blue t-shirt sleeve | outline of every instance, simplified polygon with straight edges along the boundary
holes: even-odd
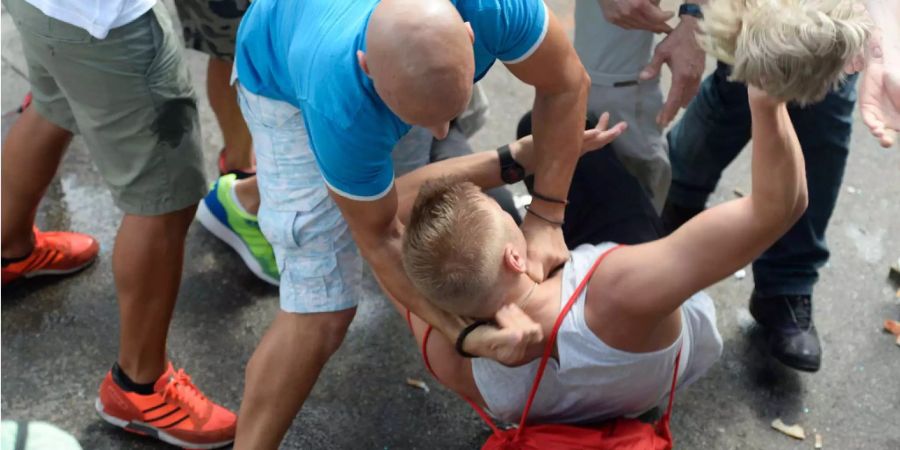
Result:
[[[354,128],[349,130],[339,126],[324,116],[308,109],[304,113],[304,119],[309,135],[312,149],[326,184],[339,195],[356,200],[369,201],[376,200],[387,194],[393,185],[394,175],[391,152],[395,142],[390,137],[380,133],[367,133],[361,129]]]
[[[549,14],[543,0],[494,0],[494,8],[483,9],[472,21],[476,41],[481,40],[483,45],[498,59],[507,64],[513,64],[523,61],[533,54],[543,41],[548,29]]]

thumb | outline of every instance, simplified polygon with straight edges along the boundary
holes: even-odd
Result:
[[[655,52],[651,61],[639,74],[639,80],[644,81],[654,78],[658,76],[660,72],[665,59],[665,58],[660,51]]]

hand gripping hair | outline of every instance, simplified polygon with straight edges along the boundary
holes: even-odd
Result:
[[[845,78],[844,68],[858,55],[862,53],[870,32],[870,21],[861,0],[710,0],[703,10],[705,19],[701,23],[702,34],[698,36],[701,46],[711,55],[733,66],[730,79],[756,86],[774,97],[796,102],[802,105],[818,102]]]

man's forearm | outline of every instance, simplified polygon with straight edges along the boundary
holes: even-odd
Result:
[[[566,199],[574,170],[581,153],[581,144],[584,127],[587,97],[590,82],[586,74],[581,81],[568,90],[556,93],[542,93],[539,89],[536,95],[532,117],[534,134],[535,158],[535,178],[534,191],[542,196],[562,200]],[[541,212],[545,214],[552,214],[561,221],[565,208],[561,205],[535,200],[534,204],[540,204]]]
[[[435,307],[424,298],[413,285],[409,279],[401,263],[401,257],[403,226],[398,221],[388,236],[368,249],[360,246],[361,253],[372,268],[375,275],[382,288],[393,298],[426,322],[436,328],[449,339],[454,339],[462,329],[464,325],[460,319]]]

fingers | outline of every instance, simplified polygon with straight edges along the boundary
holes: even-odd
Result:
[[[652,79],[658,76],[664,63],[668,56],[657,47],[657,50],[655,51],[650,63],[640,72],[639,77],[641,81]]]
[[[675,16],[675,11],[665,11],[658,7],[652,6],[654,7],[643,8],[641,12],[644,19],[647,25],[645,29],[658,33],[670,33],[673,29],[666,22]]]
[[[682,105],[683,89],[674,79],[668,94],[666,101],[661,110],[658,114],[656,119],[658,126],[665,128],[674,119]]]
[[[532,343],[539,342],[542,338],[542,331],[540,326],[534,321],[520,308],[514,304],[507,304],[498,311],[495,318],[501,329],[512,331],[517,331],[523,345],[528,345]]]
[[[861,114],[864,124],[869,128],[872,135],[879,140],[880,145],[885,148],[892,147],[896,133],[885,125],[882,119],[880,110],[870,105],[861,105]]]
[[[616,25],[622,28],[644,30],[659,33],[668,33],[673,30],[666,22],[676,15],[674,11],[664,11],[658,6],[648,1],[646,1],[637,6],[628,6],[624,9],[607,16],[607,20]]]
[[[595,130],[599,130],[602,131],[606,130],[609,122],[610,116],[608,112],[604,112],[601,116],[596,126],[595,125]]]
[[[627,123],[623,122],[619,122],[611,128],[606,130],[601,131],[596,129],[586,132],[586,137],[586,138],[583,144],[583,150],[585,153],[601,149],[606,146],[617,138],[627,130]]]

